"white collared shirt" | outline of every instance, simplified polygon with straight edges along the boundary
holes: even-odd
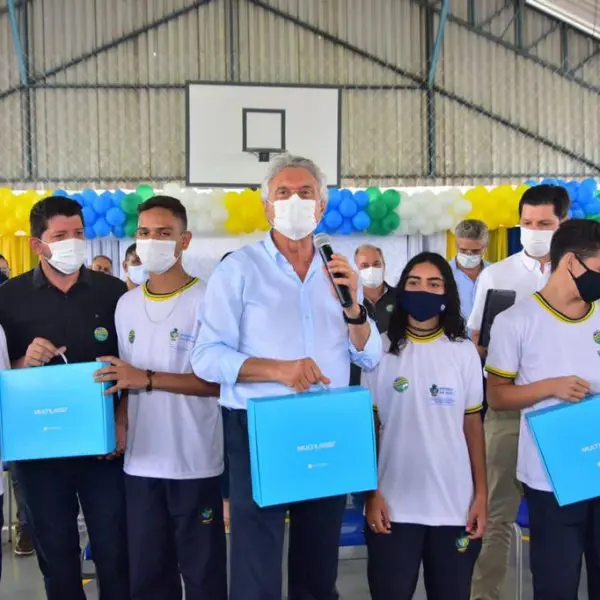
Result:
[[[197,376],[220,385],[220,403],[231,409],[246,409],[248,398],[294,394],[293,388],[277,382],[237,382],[239,372],[244,362],[250,357],[281,360],[296,360],[309,357],[315,361],[324,375],[330,379],[332,388],[348,386],[351,362],[367,370],[374,368],[381,358],[381,340],[375,324],[370,318],[371,333],[363,351],[358,351],[352,344],[339,300],[334,296],[320,256],[316,252],[304,281],[300,280],[292,266],[275,245],[269,232],[263,240],[243,247],[231,255],[216,268],[208,282],[206,296],[200,314],[201,329],[190,360]]]
[[[550,275],[550,263],[545,264],[543,270],[540,262],[522,251],[497,263],[490,265],[482,271],[478,279],[473,308],[468,320],[467,326],[470,331],[480,331],[487,293],[489,289],[506,290],[514,290],[516,294],[516,303],[531,296],[535,292],[540,291],[546,284]]]
[[[531,384],[555,377],[577,376],[590,382],[593,394],[600,393],[600,378],[598,374],[600,366],[600,312],[596,303],[592,304],[588,313],[580,319],[571,319],[557,311],[546,302],[540,294],[535,294],[500,314],[494,321],[485,370],[489,373],[511,380],[518,386]],[[558,398],[549,397],[521,411],[517,472],[517,478],[531,488],[543,491],[552,491],[551,485],[526,420],[526,413],[561,403]]]

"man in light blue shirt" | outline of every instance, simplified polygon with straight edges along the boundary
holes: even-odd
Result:
[[[482,271],[489,263],[483,260],[483,256],[488,244],[489,233],[486,225],[481,221],[473,219],[467,219],[459,223],[455,229],[455,239],[457,255],[450,263],[459,292],[462,314],[466,322],[473,308],[477,282],[478,278]]]
[[[326,267],[313,246],[313,233],[325,209],[327,194],[325,179],[319,168],[309,159],[284,155],[273,159],[262,189],[266,215],[274,227],[264,240],[241,248],[217,267],[209,282],[201,318],[201,330],[191,359],[196,376],[221,385],[220,402],[230,410],[226,433],[229,454],[231,521],[231,579],[230,600],[282,600],[282,557],[286,511],[290,510],[289,597],[316,600],[335,600],[339,538],[345,498],[337,497],[262,509],[253,502],[246,409],[247,398],[280,395],[305,391],[320,385],[347,387],[352,362],[369,371],[376,366],[381,354],[381,341],[376,327],[358,301],[358,279],[347,259],[335,254]],[[343,309],[334,294],[326,269],[335,274],[335,282],[350,287],[353,300],[351,308]]]

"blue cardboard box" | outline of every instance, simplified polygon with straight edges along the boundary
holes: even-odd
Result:
[[[558,503],[561,507],[600,496],[600,430],[598,425],[600,421],[600,396],[594,396],[579,403],[565,403],[527,413],[528,425],[539,451]]]
[[[108,384],[94,382],[93,372],[106,365],[96,362],[88,362],[4,371],[0,372],[0,422],[2,458],[6,461],[10,461],[107,454],[115,450],[115,429],[113,396],[103,396]]]
[[[377,489],[377,469],[372,399],[368,390],[355,386],[350,387],[282,396],[250,399],[248,403],[248,423],[250,446],[253,498],[259,506],[264,507]]]

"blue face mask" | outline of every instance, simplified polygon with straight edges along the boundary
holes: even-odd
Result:
[[[398,306],[409,314],[414,319],[419,322],[424,322],[440,315],[445,309],[446,299],[446,295],[420,291],[410,291],[402,290],[398,292],[397,299]]]

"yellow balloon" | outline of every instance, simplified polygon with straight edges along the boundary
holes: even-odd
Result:
[[[224,229],[229,233],[233,235],[237,235],[241,234],[244,230],[244,221],[237,216],[230,216],[226,221],[224,225]]]
[[[4,221],[5,235],[13,235],[19,229],[18,224],[13,215],[9,215]]]
[[[223,202],[228,211],[232,215],[238,210],[241,205],[241,199],[240,195],[236,192],[229,192],[225,194]]]

